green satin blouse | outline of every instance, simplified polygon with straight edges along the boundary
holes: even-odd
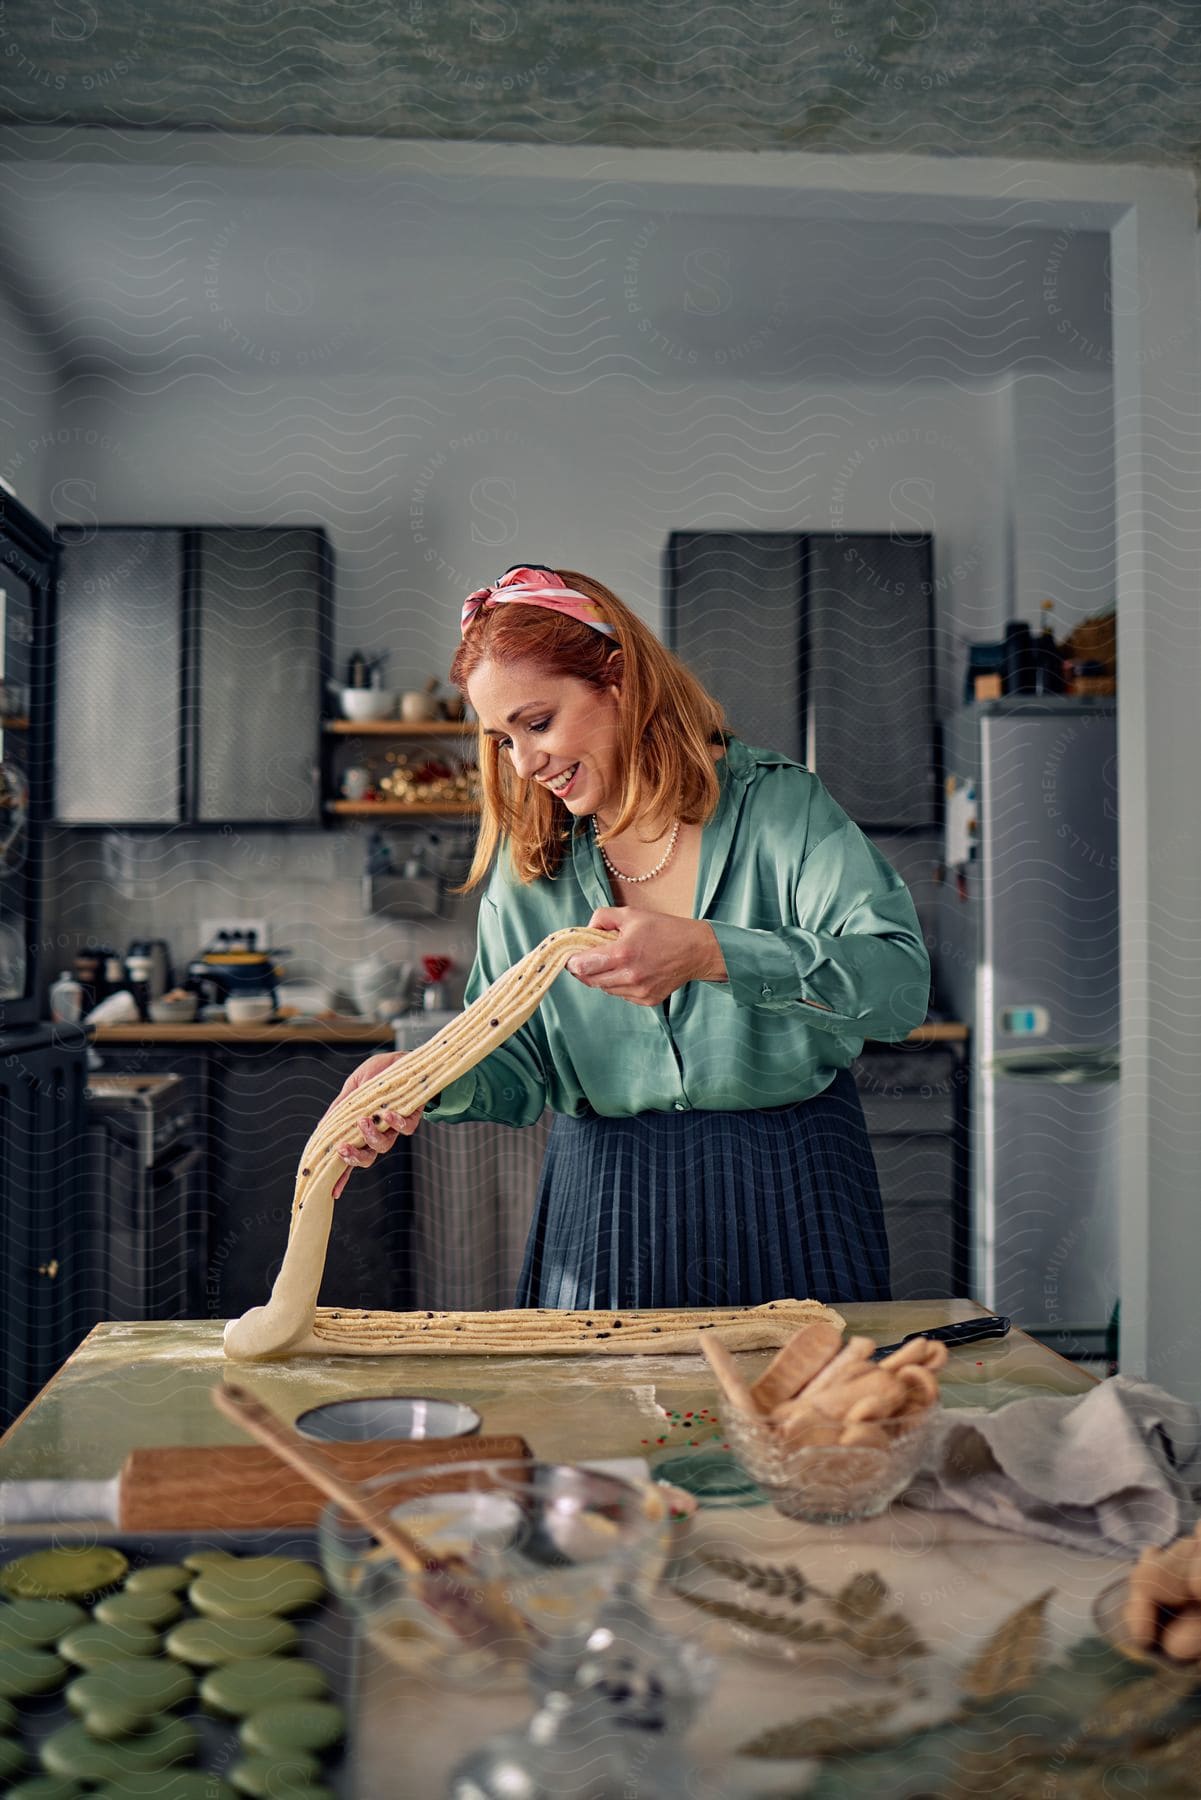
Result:
[[[429,1120],[531,1125],[547,1106],[558,1113],[626,1116],[650,1111],[743,1110],[780,1106],[818,1094],[857,1056],[866,1038],[895,1042],[923,1022],[928,1008],[930,963],[906,884],[808,769],[784,755],[731,739],[716,765],[721,790],[718,808],[703,829],[693,916],[711,923],[724,956],[728,981],[692,980],[652,1008],[589,988],[564,970],[532,1018],[474,1069],[448,1086],[424,1114]],[[587,923],[594,910],[615,904],[588,819],[575,822],[570,852],[554,878],[519,884],[501,854],[480,906],[477,955],[465,991],[466,1005],[553,930]]]

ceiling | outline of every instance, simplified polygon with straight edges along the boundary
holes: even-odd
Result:
[[[607,0],[371,0],[218,0],[201,7],[188,0],[73,0],[66,6],[10,0],[0,9],[0,120],[40,123],[573,144],[1045,157],[1197,166],[1201,149],[1201,8],[1177,0],[1109,6],[1074,0],[738,0],[737,6],[672,0],[636,5]]]
[[[550,184],[375,168],[240,164],[232,162],[10,162],[0,167],[0,249],[6,281],[63,377],[97,371],[158,378],[231,372],[275,378],[398,375],[416,379],[512,375],[575,391],[603,376],[716,381],[990,379],[1014,367],[1108,370],[1110,336],[1108,239],[1102,232],[1058,233],[1019,222],[958,227],[882,219],[759,213],[715,192],[585,178]]]

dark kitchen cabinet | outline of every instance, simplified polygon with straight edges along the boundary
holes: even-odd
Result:
[[[318,1044],[100,1047],[105,1073],[176,1073],[182,1078],[203,1156],[202,1176],[207,1206],[207,1229],[198,1282],[197,1315],[227,1319],[267,1300],[285,1248],[298,1160],[312,1130],[347,1078],[378,1046],[335,1047]],[[369,1170],[358,1170],[337,1204],[322,1293],[323,1303],[392,1308],[410,1304],[410,1216],[407,1142],[403,1142]]]
[[[931,826],[937,819],[934,756],[934,687],[935,677],[930,540],[897,540],[882,534],[869,536],[810,536],[806,542],[805,621],[808,669],[805,761],[820,777],[843,809],[861,825],[897,828]]]
[[[195,635],[197,746],[192,816],[199,821],[316,825],[321,822],[319,728],[327,660],[325,609],[316,603],[323,589],[325,550],[321,534],[306,529],[258,531],[210,530],[199,533]]]
[[[852,1067],[863,1108],[878,1173],[890,1251],[892,1296],[898,1300],[942,1298],[966,1294],[966,1079],[968,1064],[962,1045],[866,1046]]]
[[[184,638],[184,533],[174,530],[119,530],[80,535],[64,533],[58,573],[54,711],[55,725],[55,816],[65,824],[172,824],[181,817],[180,792],[185,738],[181,688]]]
[[[805,660],[803,646],[803,540],[794,534],[674,533],[670,541],[668,568],[667,642],[726,710],[728,726],[748,742],[772,748],[801,762],[805,756]]]
[[[330,666],[331,556],[325,532],[318,528],[61,528],[55,670],[55,819],[76,826],[320,826],[319,778],[322,697]]]
[[[298,1160],[312,1131],[350,1073],[371,1053],[371,1046],[342,1048],[288,1044],[256,1046],[214,1046],[209,1053],[209,1147],[210,1228],[205,1310],[208,1317],[230,1318],[266,1301],[285,1250]],[[370,1169],[356,1171],[336,1205],[321,1293],[321,1304],[383,1308],[405,1307],[409,1293],[409,1227],[406,1207],[408,1159],[404,1139]]]
[[[745,739],[780,751],[811,767],[846,811],[864,828],[883,830],[933,826],[939,817],[935,758],[932,545],[928,537],[897,540],[885,534],[675,532],[669,539],[665,566],[667,642],[724,705],[730,728]]]
[[[53,1028],[46,1027],[0,1037],[0,1429],[6,1427],[48,1380],[84,1334],[80,1321],[86,1297],[87,1245],[82,1144],[85,1055],[83,1043],[64,1043]]]

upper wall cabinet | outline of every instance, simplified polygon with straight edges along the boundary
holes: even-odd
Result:
[[[54,817],[64,824],[141,826],[237,824],[274,827],[320,825],[320,718],[329,657],[332,563],[325,532],[317,528],[190,529],[121,527],[59,534],[61,549],[57,595]]]
[[[934,741],[934,668],[932,546],[929,537],[895,541],[887,535],[679,532],[669,538],[666,569],[667,641],[725,707],[729,728],[748,741],[780,751],[812,768],[846,812],[865,829],[887,830],[934,826],[938,818]]]

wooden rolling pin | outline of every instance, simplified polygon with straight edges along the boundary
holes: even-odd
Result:
[[[132,1449],[118,1475],[106,1480],[7,1481],[0,1484],[0,1526],[88,1519],[104,1521],[125,1532],[180,1530],[313,1528],[328,1501],[299,1473],[259,1446],[217,1446],[198,1447],[149,1447]],[[494,1435],[418,1442],[322,1443],[319,1447],[345,1478],[362,1482],[375,1476],[447,1464],[446,1476],[423,1486],[423,1493],[456,1487],[455,1463],[531,1457],[530,1448],[522,1437]]]

